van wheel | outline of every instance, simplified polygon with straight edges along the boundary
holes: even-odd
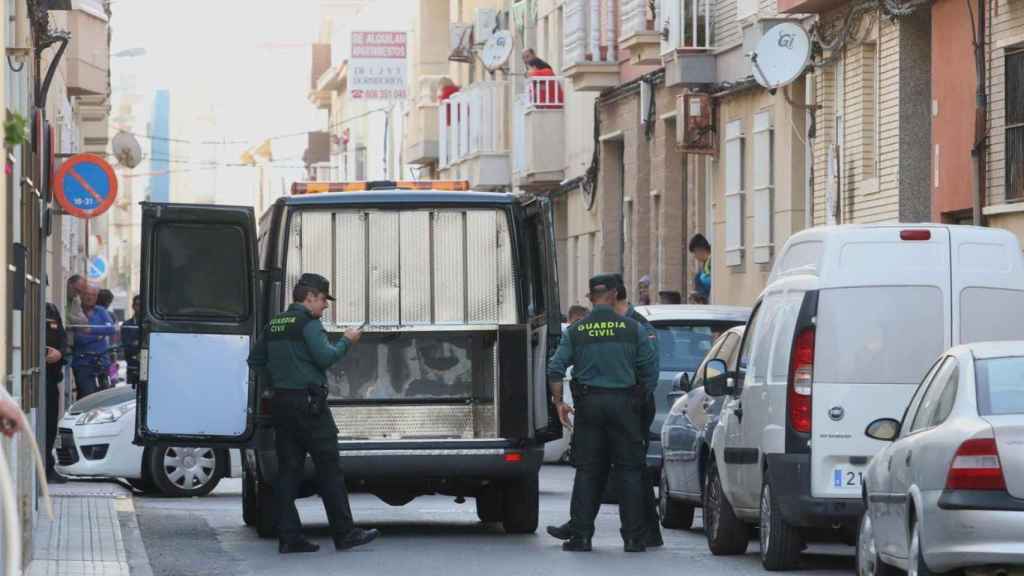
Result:
[[[258,507],[256,481],[255,475],[243,461],[242,480],[242,512],[244,524],[248,526],[253,526],[256,524],[258,515]]]
[[[268,482],[254,481],[256,493],[255,501],[256,505],[254,512],[254,523],[258,536],[262,538],[270,538],[276,536],[277,532],[274,512],[273,489]]]
[[[149,453],[149,468],[154,482],[161,492],[170,497],[188,497],[203,496],[211,492],[219,483],[222,473],[223,467],[219,462],[225,454],[210,448],[200,448],[160,446]]]
[[[710,551],[716,556],[729,555],[739,555],[745,553],[750,539],[750,526],[737,518],[722,489],[716,463],[713,460],[709,467],[703,504],[704,529]]]
[[[484,488],[476,497],[476,506],[478,518],[484,523],[502,522],[504,515],[502,493],[497,487],[490,485]]]
[[[919,519],[915,519],[912,530],[908,566],[907,572],[908,576],[933,576],[935,573],[928,568],[923,557],[923,547],[920,523]]]
[[[799,532],[784,520],[777,502],[772,494],[770,482],[765,481],[762,488],[760,511],[760,520],[759,533],[761,549],[761,557],[764,568],[769,571],[790,570],[798,566],[803,543]]]
[[[506,532],[510,534],[529,534],[537,531],[539,512],[539,474],[535,473],[525,478],[508,483],[504,489],[503,498],[503,525]]]
[[[865,512],[861,519],[856,548],[856,563],[858,576],[895,576],[899,572],[894,568],[886,564],[880,559],[877,548],[874,531],[874,526],[869,513]]]
[[[694,507],[690,504],[670,499],[667,476],[663,465],[660,477],[658,506],[661,519],[661,524],[664,528],[673,529],[680,529],[687,530],[691,528],[694,516]]]

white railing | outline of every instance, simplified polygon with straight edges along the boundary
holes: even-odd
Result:
[[[667,0],[656,0],[655,5],[655,13],[652,13],[649,7],[649,0],[621,0],[621,34],[622,38],[627,38],[634,35],[648,31],[654,31],[658,20],[658,14],[661,2]]]
[[[513,117],[513,173],[518,175],[525,171],[527,162],[526,129],[526,113],[531,107],[529,94],[520,94],[514,102]]]
[[[563,89],[564,81],[563,77],[551,76],[536,76],[527,79],[527,87],[526,102],[529,107],[537,109],[559,109],[563,108],[564,102],[564,93]]]
[[[508,153],[508,142],[506,124],[510,83],[506,81],[484,81],[475,83],[466,89],[454,94],[438,106],[438,120],[439,166],[446,167],[474,154]]]
[[[565,24],[564,57],[568,65],[592,63],[601,63],[616,64],[617,58],[619,0],[565,0]]]

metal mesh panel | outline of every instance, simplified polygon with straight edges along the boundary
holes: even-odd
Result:
[[[332,260],[333,215],[329,212],[316,211],[302,212],[302,228],[301,273],[315,273],[329,279],[333,277]],[[325,311],[322,321],[325,325],[335,324],[335,313],[333,305]],[[332,289],[336,289],[338,282],[332,282]]]
[[[380,211],[369,213],[369,280],[370,324],[397,326],[400,322],[399,313],[400,292],[399,259],[399,212]]]
[[[366,305],[367,301],[366,288],[366,239],[367,235],[365,214],[361,212],[347,211],[335,213],[335,229],[336,275],[333,281],[333,287],[337,301],[335,303],[337,323],[342,325],[359,324],[367,319]]]
[[[290,219],[288,243],[287,264],[285,283],[285,301],[290,303],[292,291],[301,274],[302,254],[302,219],[301,214],[295,214]]]
[[[379,406],[332,406],[332,414],[339,431],[339,439],[346,440],[459,439],[492,438],[496,437],[494,405]]]
[[[429,324],[431,320],[431,303],[433,295],[431,288],[431,250],[430,237],[431,215],[428,211],[402,211],[400,216],[401,230],[400,253],[401,321],[403,325],[418,324]]]
[[[499,212],[496,216],[497,224],[497,288],[498,322],[502,324],[514,324],[517,320],[517,312],[515,294],[515,278],[512,261],[511,242],[507,217]]]
[[[497,286],[497,232],[496,213],[492,211],[471,211],[466,213],[467,261],[468,323],[497,323],[498,309]]]
[[[463,211],[438,211],[434,216],[434,292],[437,296],[435,304],[435,323],[462,323],[465,319],[465,270],[464,266],[465,244],[463,221]]]

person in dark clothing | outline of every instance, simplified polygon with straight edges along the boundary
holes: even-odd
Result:
[[[121,341],[126,363],[126,378],[129,385],[136,387],[139,381],[140,362],[139,358],[141,347],[140,320],[142,313],[142,303],[140,295],[136,295],[132,301],[133,316],[122,324],[121,331]]]
[[[659,291],[658,294],[659,304],[664,304],[675,305],[682,304],[682,296],[680,292],[676,291]]]
[[[700,267],[699,271],[694,275],[694,287],[695,293],[706,301],[710,301],[711,283],[711,263],[710,259],[711,251],[711,245],[703,234],[697,233],[691,239],[688,246],[689,251],[699,263]]]
[[[274,493],[280,554],[314,552],[320,547],[305,539],[301,532],[301,522],[294,502],[301,482],[307,453],[312,457],[316,472],[317,487],[325,507],[337,551],[369,543],[379,535],[378,531],[357,528],[354,524],[337,451],[337,428],[327,404],[327,370],[345,356],[349,349],[359,341],[362,333],[359,329],[349,328],[337,343],[330,343],[320,319],[332,298],[328,279],[316,274],[303,274],[293,290],[293,302],[286,311],[272,318],[248,357],[251,368],[268,372],[274,389],[272,415],[280,476],[274,487]]]
[[[63,373],[68,350],[68,339],[59,310],[53,303],[46,303],[46,310],[46,431],[46,469],[48,483],[61,483],[65,481],[54,469],[55,463],[52,452],[55,441],[60,415],[59,407],[60,385],[63,380]]]
[[[617,315],[614,310],[618,281],[614,276],[605,274],[590,278],[590,298],[595,307],[587,317],[572,325],[548,364],[548,378],[552,399],[563,425],[569,426],[569,414],[575,413],[574,447],[577,466],[571,505],[570,538],[562,544],[565,551],[590,551],[595,519],[600,506],[601,496],[612,464],[619,470],[621,532],[626,552],[646,551],[643,485],[644,449],[646,434],[645,399],[657,383],[657,354],[644,328],[634,320]],[[562,379],[569,366],[573,367],[575,409],[563,403]]]
[[[105,289],[100,289],[98,293],[97,300],[97,305],[104,307],[109,313],[111,310],[111,306],[114,300],[114,296],[111,290]]]

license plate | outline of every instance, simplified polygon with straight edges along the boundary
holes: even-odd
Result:
[[[863,469],[858,469],[838,467],[833,469],[832,476],[832,486],[835,488],[860,488],[863,482]]]

